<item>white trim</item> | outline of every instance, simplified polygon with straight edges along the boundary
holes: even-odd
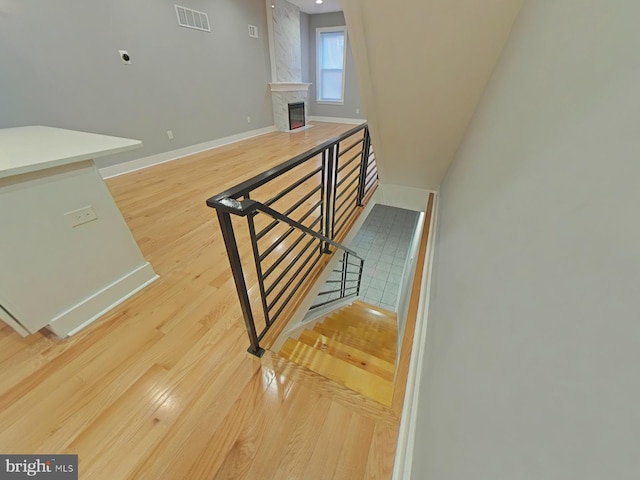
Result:
[[[331,105],[342,106],[344,105],[344,101],[331,101],[325,100],[319,101],[321,100],[316,100],[316,104],[321,105]]]
[[[407,209],[415,211],[424,211],[428,202],[429,194],[436,192],[429,190],[390,184],[381,184],[378,189],[379,191],[379,203],[384,205]]]
[[[358,125],[366,122],[366,119],[344,118],[338,117],[316,116],[308,116],[309,121],[313,121],[333,123],[339,123],[354,124]]]
[[[438,196],[435,195],[427,247],[428,258],[425,262],[422,273],[423,277],[421,288],[410,362],[402,411],[392,479],[397,480],[410,479],[415,442],[415,434],[418,412],[420,389],[420,381],[425,361],[424,360],[426,348],[427,331],[433,268],[435,244],[437,234],[438,208]]]
[[[109,285],[56,317],[47,327],[55,334],[60,337],[65,337],[76,333],[115,307],[159,278],[149,263],[144,264]]]
[[[263,128],[249,131],[190,146],[121,163],[99,169],[101,175],[105,179],[129,173],[156,165],[175,160],[194,154],[258,136],[277,131],[275,125]]]
[[[319,103],[323,102],[341,105],[344,104],[345,94],[346,72],[347,42],[347,27],[346,26],[340,26],[316,28],[316,86],[317,84],[316,93],[316,102]],[[321,78],[320,57],[321,59],[320,50],[320,45],[321,47],[320,38],[322,33],[331,33],[334,32],[344,32],[343,60],[341,90],[341,97],[339,100],[333,101],[320,98],[321,90],[322,90],[320,78]]]
[[[275,56],[275,44],[273,26],[273,9],[272,5],[274,0],[265,0],[266,7],[267,27],[268,36],[269,52],[271,75],[271,81],[276,83],[277,79],[277,74]]]
[[[299,91],[308,92],[311,83],[295,82],[271,82],[269,84],[271,92],[294,92]]]

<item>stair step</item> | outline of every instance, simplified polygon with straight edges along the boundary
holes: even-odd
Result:
[[[383,360],[391,363],[395,363],[395,346],[393,349],[380,345],[388,342],[378,339],[372,338],[366,339],[361,338],[356,334],[350,333],[346,333],[332,329],[321,324],[316,324],[313,328],[313,330],[339,342],[357,349]]]
[[[353,365],[343,360],[336,358],[325,352],[314,348],[304,343],[299,342],[289,338],[280,351],[280,355],[287,359],[307,368],[375,401],[390,407],[393,395],[393,383],[374,374]]]
[[[359,300],[355,300],[349,307],[367,314],[376,314],[381,317],[395,324],[397,318],[397,314],[395,311],[391,311],[378,306],[372,305]]]
[[[304,330],[300,336],[298,341],[320,350],[332,356],[387,380],[392,381],[395,375],[395,364],[380,359],[360,350],[332,339],[312,330]]]
[[[397,325],[386,320],[382,320],[374,317],[367,317],[360,312],[348,309],[344,309],[332,313],[322,322],[329,324],[337,323],[357,327],[365,327],[379,331],[389,332],[394,335],[397,330]]]

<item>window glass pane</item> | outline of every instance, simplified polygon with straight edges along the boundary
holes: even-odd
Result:
[[[320,84],[321,82],[321,98],[325,100],[334,100],[338,101],[342,100],[342,70],[323,70],[321,73]]]
[[[321,68],[342,69],[343,65],[344,45],[344,32],[330,32],[321,34]]]

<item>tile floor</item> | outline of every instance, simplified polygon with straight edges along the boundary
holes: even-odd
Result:
[[[365,259],[360,295],[360,299],[368,303],[393,311],[397,311],[397,303],[400,291],[400,286],[407,256],[409,251],[411,239],[415,230],[419,212],[381,205],[375,205],[351,244],[346,245]],[[334,294],[329,298],[335,298],[338,294]],[[338,279],[340,274],[334,274]]]

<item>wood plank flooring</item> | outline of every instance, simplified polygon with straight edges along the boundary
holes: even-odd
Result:
[[[143,253],[161,276],[159,280],[78,334],[63,341],[43,332],[23,339],[7,327],[0,328],[0,453],[78,453],[81,479],[241,479],[258,477],[268,479],[390,479],[399,421],[398,407],[403,401],[397,390],[391,410],[268,352],[261,362],[245,353],[248,343],[215,212],[205,206],[205,199],[351,128],[341,124],[320,124],[295,134],[273,133],[111,179],[107,183]]]

